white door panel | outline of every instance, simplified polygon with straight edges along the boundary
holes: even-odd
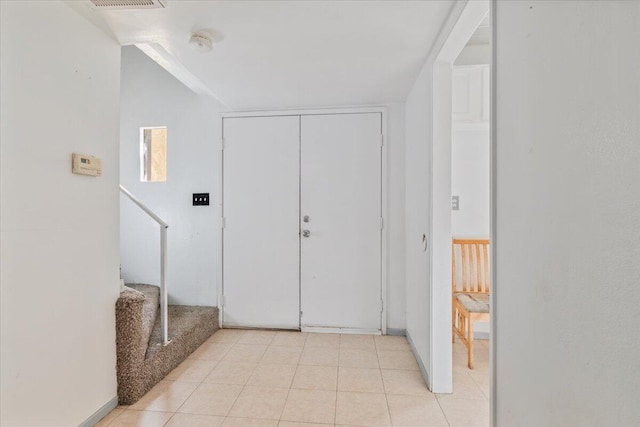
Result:
[[[229,326],[243,326],[299,329],[299,116],[281,117],[263,117],[225,118],[223,122],[224,141],[223,162],[223,213],[226,223],[223,232],[223,324]]]
[[[301,116],[301,228],[310,232],[308,237],[301,237],[301,295],[302,327],[321,327],[380,330],[381,324],[381,113],[363,113],[359,114],[314,115]],[[303,222],[304,216],[309,216],[309,222]]]

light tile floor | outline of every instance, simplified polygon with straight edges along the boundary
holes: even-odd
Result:
[[[427,389],[405,338],[392,336],[314,334],[284,332],[224,329],[217,332],[187,359],[134,405],[115,409],[96,425],[102,427],[317,427],[325,426],[360,427],[485,427],[489,426],[488,341],[476,341],[475,370],[466,369],[466,349],[457,341],[453,347],[454,371],[454,395],[435,395]]]

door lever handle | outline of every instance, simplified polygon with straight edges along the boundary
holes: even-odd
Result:
[[[303,237],[307,238],[310,237],[311,232],[308,230],[303,230],[302,233]]]

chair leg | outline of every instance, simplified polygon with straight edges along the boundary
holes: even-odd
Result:
[[[471,317],[467,317],[468,325],[467,331],[468,335],[468,339],[467,337],[468,343],[467,349],[468,351],[468,365],[469,369],[474,369],[473,364],[474,366],[473,343],[473,322]]]
[[[452,343],[455,343],[456,329],[456,310],[455,305],[453,305],[452,310]]]

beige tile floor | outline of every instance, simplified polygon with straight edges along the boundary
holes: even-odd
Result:
[[[427,389],[405,338],[388,336],[317,334],[225,329],[216,333],[185,361],[134,405],[115,409],[96,425],[100,427],[304,427],[338,426],[347,427],[463,427],[487,427],[489,423],[488,380],[488,345],[486,341],[476,341],[476,370],[467,370],[465,348],[459,343],[454,344],[454,395],[435,395]]]

